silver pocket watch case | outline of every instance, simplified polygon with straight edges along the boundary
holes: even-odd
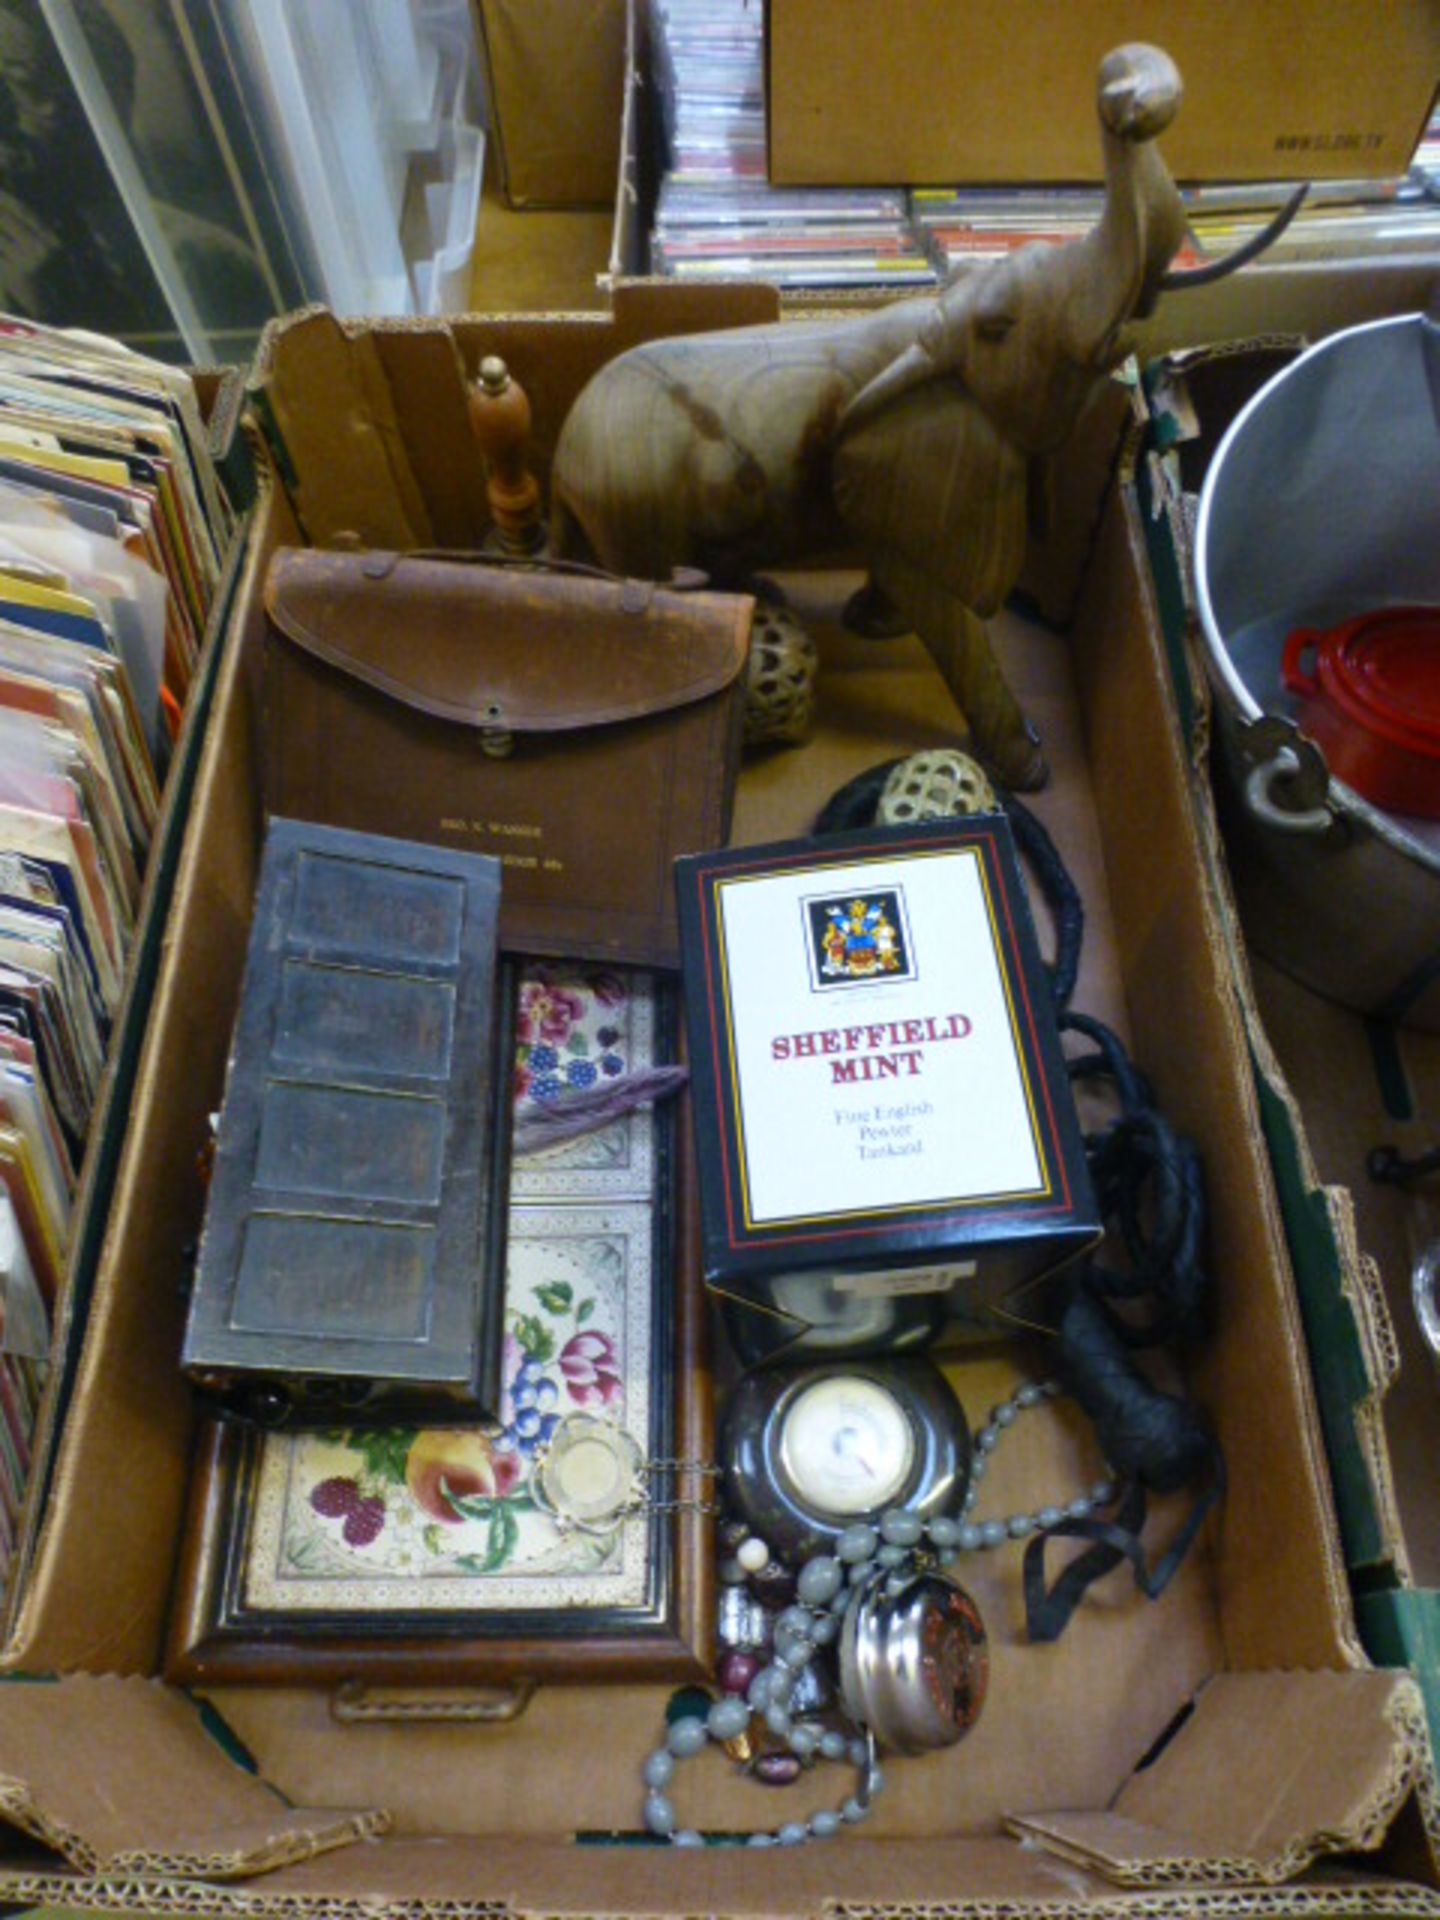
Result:
[[[791,1566],[832,1545],[847,1527],[876,1520],[891,1508],[903,1508],[924,1519],[960,1512],[970,1477],[971,1442],[964,1411],[941,1371],[923,1355],[752,1370],[741,1377],[727,1399],[719,1431],[718,1459],[723,1471],[727,1509]]]

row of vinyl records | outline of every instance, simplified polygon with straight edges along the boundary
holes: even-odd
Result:
[[[184,373],[99,340],[0,316],[0,1574],[15,1543],[51,1345],[52,1318],[64,1279],[81,1169],[126,976],[163,786],[234,520],[212,462],[193,383]]]
[[[767,185],[762,11],[743,0],[655,0],[654,66],[667,156],[651,236],[651,270],[679,278],[762,278],[787,288],[866,286],[924,288],[977,260],[993,259],[1032,242],[1063,242],[1089,229],[1101,211],[1100,187],[779,188]],[[1406,175],[1399,179],[1316,182],[1299,215],[1266,255],[1271,262],[1319,260],[1435,248],[1440,242],[1440,117],[1437,111]],[[1184,188],[1192,240],[1179,264],[1191,265],[1228,251],[1258,231],[1294,188],[1288,181]]]

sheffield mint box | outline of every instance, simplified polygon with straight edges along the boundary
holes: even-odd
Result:
[[[1032,1322],[1040,1308],[1031,1286],[1098,1239],[1100,1229],[1050,1000],[1007,819],[1000,814],[695,856],[676,862],[707,1280],[715,1290],[792,1323],[769,1344],[829,1333],[847,1345],[871,1332],[881,1344],[920,1322],[990,1326],[1010,1308]]]

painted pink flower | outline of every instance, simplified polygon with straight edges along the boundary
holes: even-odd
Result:
[[[613,1344],[609,1336],[596,1330],[581,1330],[569,1340],[559,1354],[558,1364],[572,1399],[583,1405],[609,1405],[620,1399],[623,1391]]]
[[[566,1038],[575,1024],[585,1013],[585,1002],[583,997],[561,986],[540,980],[525,982],[521,989],[516,1024],[517,1037],[522,1043],[560,1045]]]

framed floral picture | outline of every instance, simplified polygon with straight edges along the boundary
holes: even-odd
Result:
[[[604,1087],[619,1088],[657,1064],[657,1044],[669,1053],[674,1042],[666,1035],[657,1043],[656,989],[651,975],[596,966],[574,967],[559,963],[539,963],[527,968],[516,993],[513,1095],[516,1126],[561,1107],[568,1097]],[[527,1154],[512,1163],[511,1203],[623,1197],[646,1201],[655,1193],[655,1111],[642,1104],[603,1127]]]
[[[202,1429],[167,1669],[176,1681],[372,1680],[389,1684],[484,1684],[521,1678],[686,1678],[702,1672],[709,1529],[693,1509],[638,1511],[604,1534],[560,1527],[534,1491],[535,1467],[564,1417],[586,1412],[622,1430],[645,1459],[706,1457],[710,1416],[698,1351],[702,1312],[690,1205],[676,1189],[675,1114],[643,1106],[515,1161],[511,1177],[500,1410],[491,1426],[362,1424],[270,1433],[216,1420]],[[516,1111],[645,1070],[671,1046],[674,1012],[649,975],[557,962],[528,965],[517,985],[514,1076]]]

